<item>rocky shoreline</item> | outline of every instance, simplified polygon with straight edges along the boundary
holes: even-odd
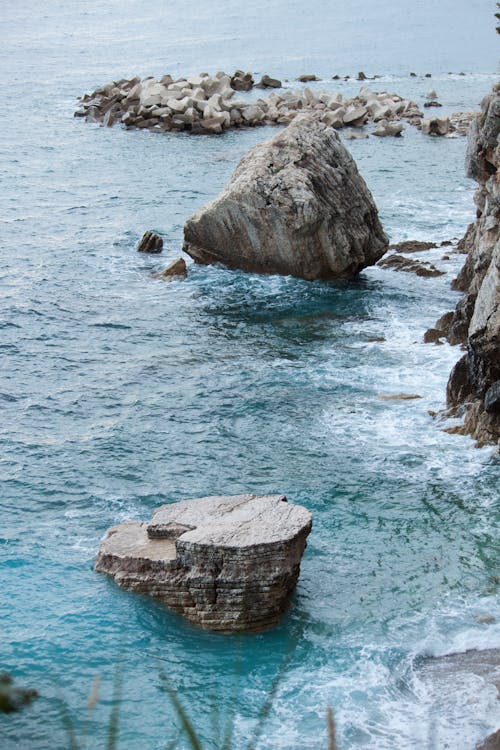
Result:
[[[405,122],[417,127],[425,134],[436,136],[466,135],[474,113],[455,113],[450,117],[425,117],[418,104],[397,94],[386,92],[376,92],[364,85],[355,97],[346,98],[339,92],[315,92],[310,88],[293,91],[288,88],[277,94],[283,82],[266,75],[256,85],[251,73],[236,72],[232,76],[220,70],[214,77],[204,73],[198,76],[174,79],[168,74],[160,78],[149,77],[142,80],[138,77],[113,81],[81,97],[75,116],[110,127],[119,122],[128,129],[146,129],[156,132],[187,132],[193,135],[221,134],[228,129],[269,125],[288,125],[297,115],[306,111],[320,112],[322,122],[336,129],[359,128],[371,123],[376,125],[373,135],[378,137],[401,136]],[[235,92],[247,92],[256,87],[273,90],[268,96],[252,100],[235,98]],[[433,91],[428,94],[423,107],[440,106]],[[315,75],[306,75],[299,78],[302,83],[318,81]],[[367,77],[359,73],[357,81],[366,81]]]
[[[453,368],[447,385],[447,402],[450,416],[464,417],[463,424],[450,430],[458,433],[471,435],[480,445],[500,441],[500,189],[497,169],[500,165],[500,84],[483,100],[480,114],[472,125],[469,139],[466,164],[468,176],[476,180],[479,186],[475,196],[477,217],[459,244],[458,250],[467,254],[464,265],[453,285],[455,289],[464,293],[455,310],[442,316],[431,331],[433,337],[445,337],[452,344],[462,345],[466,351]]]

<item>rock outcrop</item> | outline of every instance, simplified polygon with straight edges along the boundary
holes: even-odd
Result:
[[[155,511],[149,523],[126,522],[109,529],[102,542],[95,563],[96,571],[110,574],[122,588],[152,595],[192,622],[208,629],[226,632],[262,630],[276,624],[287,607],[298,578],[301,559],[312,524],[311,514],[304,507],[288,503],[283,495],[216,496],[186,500],[161,507]]]
[[[465,264],[454,286],[465,293],[458,305],[449,325],[449,338],[452,343],[463,342],[468,350],[453,369],[448,385],[447,394],[448,405],[457,412],[465,411],[464,429],[481,443],[496,441],[500,438],[500,409],[497,395],[500,388],[500,185],[498,169],[500,165],[500,85],[496,85],[492,93],[483,100],[481,113],[473,124],[469,137],[467,157],[467,174],[478,182],[480,187],[475,196],[478,220],[467,231],[463,244],[468,253]]]
[[[318,279],[352,278],[365,267],[375,263],[385,252],[388,242],[380,224],[377,210],[371,195],[352,158],[333,129],[323,122],[320,113],[298,116],[288,128],[255,147],[243,157],[223,192],[214,200],[188,219],[184,229],[184,251],[203,264],[221,263],[230,267],[258,273],[291,275],[309,280]]]

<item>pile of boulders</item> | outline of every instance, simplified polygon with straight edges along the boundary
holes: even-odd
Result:
[[[174,80],[168,74],[159,79],[151,77],[142,80],[135,78],[112,82],[81,98],[82,107],[74,114],[107,126],[120,122],[129,128],[145,128],[157,131],[188,131],[194,134],[219,133],[234,127],[279,124],[288,125],[298,113],[308,110],[323,111],[323,122],[337,129],[347,126],[359,127],[370,121],[409,119],[423,117],[417,105],[395,94],[374,92],[365,87],[354,98],[344,99],[341,93],[315,93],[309,88],[299,91],[286,90],[279,94],[274,92],[266,98],[260,98],[255,101],[235,99],[235,91],[248,91],[254,86],[277,89],[282,82],[264,75],[257,85],[250,74],[237,71],[232,77],[221,71],[212,77],[207,74]]]
[[[393,93],[373,91],[365,86],[353,98],[344,98],[341,93],[315,92],[309,87],[295,91],[288,89],[254,100],[235,98],[235,92],[247,92],[255,88],[268,89],[281,89],[282,82],[265,74],[256,84],[251,73],[238,70],[232,76],[220,71],[214,77],[205,73],[175,80],[171,76],[125,79],[111,82],[80,98],[82,106],[74,114],[109,127],[118,122],[129,128],[149,129],[158,132],[174,132],[187,131],[193,134],[219,134],[231,128],[264,125],[288,125],[299,112],[318,111],[323,113],[323,122],[336,129],[347,127],[359,128],[370,122],[378,124],[373,134],[380,137],[402,135],[404,120],[430,134],[443,135],[456,131],[466,134],[472,114],[455,113],[456,126],[447,118],[423,119],[423,113],[416,103]],[[316,80],[315,76],[301,76],[303,80]]]

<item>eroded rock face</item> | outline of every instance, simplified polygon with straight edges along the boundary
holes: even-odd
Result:
[[[333,129],[320,120],[321,113],[299,115],[285,130],[252,149],[241,161],[225,189],[217,198],[188,219],[184,231],[184,250],[198,262],[206,264],[217,263],[251,272],[290,275],[310,280],[317,279],[351,278],[365,267],[376,262],[385,252],[388,242],[381,226],[373,199],[353,160]]]
[[[312,524],[311,513],[301,506],[290,504],[283,495],[260,496],[248,494],[235,496],[215,496],[181,501],[158,508],[149,523],[126,522],[109,529],[102,542],[95,563],[96,571],[110,574],[122,588],[152,595],[189,620],[205,628],[225,632],[262,630],[276,624],[280,616],[287,608],[298,578],[301,559]]]
[[[500,380],[500,185],[497,171],[500,164],[500,147],[498,141],[500,133],[500,90],[496,86],[494,91],[483,100],[481,113],[473,125],[469,137],[467,160],[467,173],[481,185],[475,196],[478,217],[474,226],[468,228],[464,243],[469,255],[454,287],[466,293],[458,305],[450,329],[452,343],[463,340],[467,347],[467,352],[452,372],[448,386],[448,404],[454,408],[464,403],[466,411],[464,428],[480,442],[497,441],[500,437],[500,414],[492,407],[495,384]]]

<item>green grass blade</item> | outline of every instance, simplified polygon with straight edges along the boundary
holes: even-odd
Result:
[[[170,685],[164,672],[160,669],[160,678],[164,688],[168,695],[176,713],[187,736],[193,750],[202,750],[202,746],[195,730],[182,705],[174,688]]]
[[[122,697],[122,691],[123,677],[121,664],[119,664],[116,669],[114,682],[113,695],[113,702],[108,723],[106,743],[106,750],[116,750],[118,741],[119,729],[119,720]]]

